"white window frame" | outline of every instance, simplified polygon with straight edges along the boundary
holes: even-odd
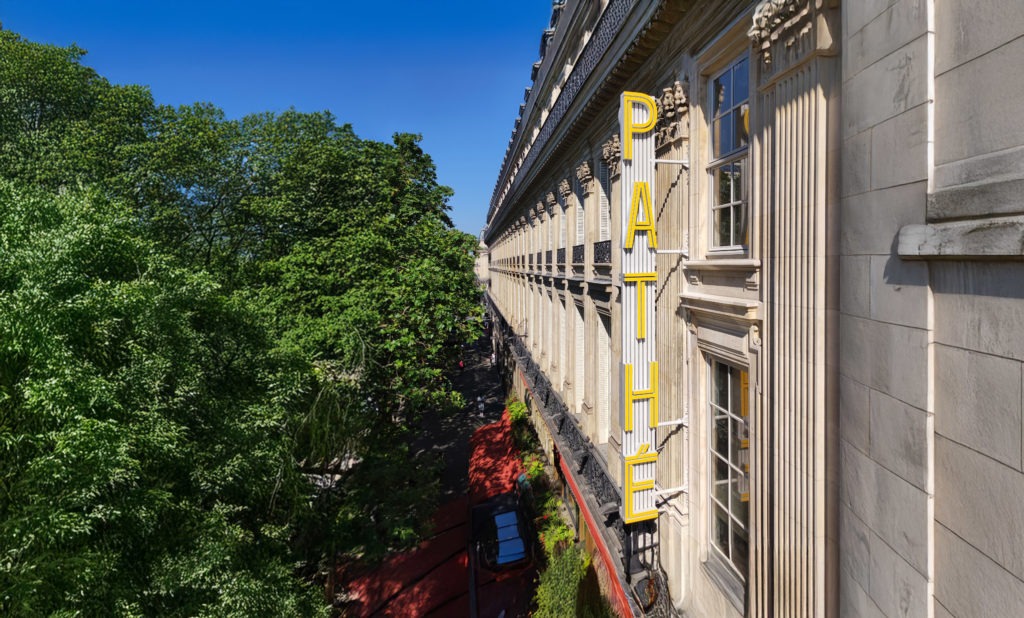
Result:
[[[575,226],[576,230],[575,242],[574,245],[581,245],[585,244],[585,221],[584,200],[582,187],[578,181],[574,181],[574,190],[573,195],[576,206],[575,210],[576,214]]]
[[[749,251],[751,227],[750,198],[750,150],[749,137],[750,115],[750,55],[745,53],[731,60],[727,66],[711,75],[707,80],[708,130],[707,150],[708,154],[707,174],[708,186],[708,222],[709,252],[724,252],[733,253]],[[737,90],[732,80],[734,69],[746,62],[746,98],[739,101],[732,101],[720,110],[715,110],[717,95],[715,83],[727,75],[730,80],[730,96]],[[728,125],[736,118],[745,118],[746,143],[715,154],[716,137],[715,122],[724,120],[723,125]],[[730,181],[729,201],[719,201],[720,192],[716,183],[716,173],[734,166],[741,166],[739,183]],[[716,222],[717,212],[729,212],[729,243],[720,245]],[[741,221],[741,238],[736,237],[736,218]]]
[[[611,206],[610,193],[611,187],[609,167],[605,161],[599,157],[598,160],[598,179],[599,211],[598,215],[599,223],[599,230],[598,241],[601,242],[611,240]]]
[[[750,554],[750,454],[750,400],[749,385],[743,378],[744,374],[749,381],[749,369],[710,355],[706,355],[707,463],[707,534],[709,553],[729,569],[730,573],[744,585],[748,578]],[[718,365],[727,368],[726,402],[716,401],[715,376]],[[719,508],[725,513],[729,527],[725,547],[718,542],[715,513]],[[736,564],[738,557],[734,547],[736,529],[746,536],[746,553],[741,567]],[[722,421],[726,423],[725,457],[718,451],[716,425]],[[726,465],[727,477],[724,481],[725,505],[716,489],[724,482],[716,479],[720,461]],[[734,480],[737,492],[732,491]]]

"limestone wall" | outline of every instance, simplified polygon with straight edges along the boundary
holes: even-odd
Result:
[[[840,382],[841,412],[841,592],[843,616],[1024,616],[1024,468],[1022,458],[1022,380],[1024,305],[1021,232],[1024,203],[1019,199],[1024,173],[1024,122],[1018,113],[1024,82],[1019,66],[1024,54],[1024,9],[1014,0],[988,2],[904,0],[844,3]]]
[[[905,261],[896,253],[900,227],[925,220],[930,163],[928,118],[932,112],[929,56],[934,36],[930,31],[928,2],[921,0],[843,2],[842,172],[840,207],[840,476],[840,592],[842,616],[928,616],[930,589],[930,520],[933,488],[930,472],[930,430],[934,403],[930,393],[931,297],[926,263]]]

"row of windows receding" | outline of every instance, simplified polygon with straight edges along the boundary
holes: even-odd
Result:
[[[709,544],[713,552],[744,582],[747,577],[750,540],[749,536],[750,464],[748,372],[709,356],[707,360],[708,382],[707,410],[708,426],[708,525]],[[710,114],[708,132],[709,137],[707,175],[709,183],[711,250],[741,250],[749,246],[749,141],[750,119],[749,90],[749,59],[744,55],[710,78],[708,93]],[[608,167],[601,162],[598,166],[599,200],[599,241],[611,238]],[[599,384],[609,382],[608,358],[600,352],[611,349],[607,337],[610,327],[603,319],[598,335]],[[609,411],[603,409],[610,397],[606,387],[597,394],[599,441],[607,440]],[[576,216],[576,238],[584,238],[583,216]],[[576,341],[576,354],[582,354],[583,342],[580,336]],[[582,313],[576,317],[578,327],[582,326]],[[578,365],[576,379],[582,379]]]

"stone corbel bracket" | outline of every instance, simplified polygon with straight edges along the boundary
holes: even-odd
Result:
[[[589,161],[583,161],[576,169],[576,177],[584,193],[589,193],[590,183],[593,179],[593,175]]]
[[[687,87],[677,80],[672,86],[663,88],[661,96],[656,99],[658,117],[656,131],[656,147],[659,148],[684,135],[681,125],[686,115],[688,107]]]
[[[558,192],[562,198],[563,202],[567,201],[572,193],[572,188],[569,179],[564,178],[559,181],[558,186]]]
[[[602,145],[602,157],[608,169],[609,176],[615,176],[619,174],[619,168],[621,160],[621,146],[619,134],[616,131],[611,138]]]

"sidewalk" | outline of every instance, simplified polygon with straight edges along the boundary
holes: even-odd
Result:
[[[346,584],[352,602],[345,610],[352,616],[390,616],[462,618],[470,615],[468,540],[469,528],[470,489],[480,497],[492,491],[513,486],[519,459],[511,440],[498,370],[491,365],[487,354],[466,351],[463,370],[452,376],[453,385],[467,400],[466,409],[443,418],[434,414],[421,425],[421,437],[413,446],[418,449],[440,449],[446,461],[441,480],[442,504],[434,518],[434,534],[413,550],[390,557],[380,567],[356,577],[350,576]],[[496,579],[490,575],[477,583],[479,590],[487,589],[480,606],[480,618],[496,616],[501,608],[528,605],[523,582]]]

